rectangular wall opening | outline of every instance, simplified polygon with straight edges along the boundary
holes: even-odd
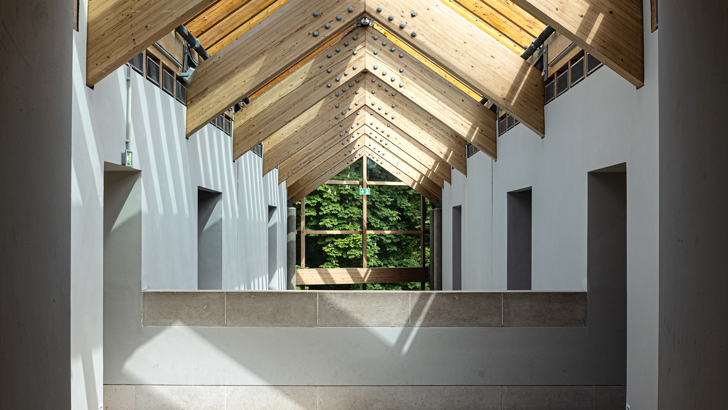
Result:
[[[528,188],[520,191],[509,192],[507,196],[507,290],[532,290],[532,189]]]
[[[590,303],[589,320],[613,331],[617,331],[624,335],[620,348],[624,363],[615,363],[614,366],[620,366],[620,372],[626,373],[627,289],[627,176],[625,163],[588,173],[588,221],[587,244],[587,271],[589,300],[607,300],[608,303]]]
[[[462,290],[462,206],[454,206],[452,212],[452,290]]]
[[[222,285],[222,200],[222,193],[209,190],[199,187],[198,192],[198,290],[222,290]]]
[[[268,240],[268,277],[269,289],[279,289],[275,281],[278,264],[278,246],[277,248],[278,240],[278,208],[274,206],[268,206],[268,235],[267,233]]]

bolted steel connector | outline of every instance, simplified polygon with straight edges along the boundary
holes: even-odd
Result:
[[[318,31],[315,31],[312,33],[314,37],[318,37],[319,33]]]
[[[317,11],[314,11],[313,14],[314,17],[319,17],[320,15],[321,14]]]

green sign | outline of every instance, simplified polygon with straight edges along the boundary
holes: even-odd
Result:
[[[365,195],[371,195],[371,191],[370,188],[360,188],[360,195],[364,196]]]
[[[128,167],[133,167],[133,154],[131,151],[127,150],[124,153],[123,157],[124,159],[124,165]]]

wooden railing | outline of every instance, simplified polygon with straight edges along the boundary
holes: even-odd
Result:
[[[296,284],[299,286],[310,285],[328,285],[390,283],[425,282],[426,277],[425,268],[421,267],[413,268],[332,268],[310,269],[297,269],[296,276]]]

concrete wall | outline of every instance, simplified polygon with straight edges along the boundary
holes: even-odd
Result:
[[[728,297],[726,234],[728,230],[728,179],[728,143],[725,117],[728,110],[728,82],[726,74],[728,58],[722,45],[728,38],[728,2],[709,0],[690,1],[661,0],[659,4],[661,37],[660,46],[660,274],[660,362],[659,405],[665,409],[708,408],[728,408],[728,392],[725,388],[725,381],[728,377],[728,353],[725,348],[725,341],[728,337]]]
[[[271,205],[285,207],[286,188],[277,184],[277,170],[262,176],[262,159],[250,152],[236,162],[232,162],[232,137],[209,125],[188,139],[184,138],[186,108],[137,73],[131,72],[131,109],[130,150],[134,152],[134,168],[140,171],[142,247],[138,289],[198,289],[197,231],[197,192],[200,187],[222,193],[223,271],[223,289],[267,289],[285,285],[285,274],[279,283],[268,284],[267,249],[267,207]],[[79,32],[73,32],[73,50],[66,50],[73,60],[72,92],[71,100],[73,138],[70,176],[71,214],[71,351],[72,397],[74,409],[98,409],[102,399],[104,367],[104,263],[103,259],[104,167],[121,162],[121,153],[125,150],[127,86],[125,66],[115,71],[92,89],[85,86],[87,0],[80,1]],[[285,272],[285,234],[281,234],[279,244],[279,272]]]
[[[636,409],[656,408],[657,400],[659,276],[658,251],[658,170],[659,117],[658,112],[658,32],[650,33],[650,1],[643,1],[645,41],[645,86],[639,90],[605,66],[545,107],[546,138],[542,139],[520,124],[498,139],[498,161],[494,162],[481,152],[468,159],[468,177],[453,170],[452,185],[446,184],[443,195],[443,289],[452,289],[451,254],[451,214],[453,206],[462,205],[465,248],[463,252],[463,290],[504,290],[507,285],[507,192],[533,187],[533,214],[532,285],[534,290],[587,290],[587,172],[622,163],[627,163],[628,273],[628,402]]]
[[[72,67],[71,36],[72,9],[67,2],[4,0],[0,3],[0,136],[2,143],[0,154],[0,286],[0,409],[69,409],[71,404],[70,355],[71,231],[70,208],[71,200],[71,71]]]

